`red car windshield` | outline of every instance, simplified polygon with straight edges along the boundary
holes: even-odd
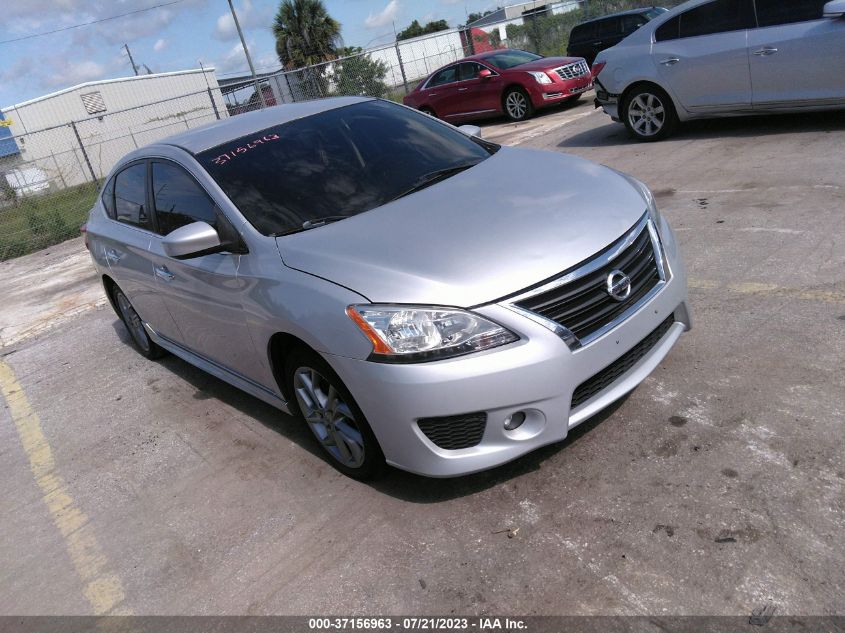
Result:
[[[503,70],[507,70],[517,66],[537,60],[542,58],[542,56],[519,50],[505,50],[495,53],[484,58],[484,60]]]

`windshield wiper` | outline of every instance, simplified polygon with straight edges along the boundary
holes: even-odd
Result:
[[[351,217],[346,215],[333,215],[307,220],[298,227],[295,227],[271,234],[273,237],[277,237],[300,232],[319,227],[337,221]]]
[[[480,161],[465,163],[434,171],[423,175],[408,189],[389,201],[393,201],[430,186],[477,165]]]

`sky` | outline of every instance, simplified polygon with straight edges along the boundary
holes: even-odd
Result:
[[[136,65],[147,65],[153,72],[163,72],[212,66],[222,78],[247,72],[248,68],[226,0],[4,0],[0,27],[0,108],[84,82],[133,75],[131,65],[122,45],[128,44]],[[422,23],[444,18],[452,27],[464,23],[467,14],[496,6],[496,0],[323,0],[329,14],[341,23],[345,45],[365,47],[393,41],[393,22],[399,31],[416,19]],[[258,72],[278,69],[271,24],[280,0],[235,0],[234,4]],[[165,4],[159,8],[39,37],[29,36]]]

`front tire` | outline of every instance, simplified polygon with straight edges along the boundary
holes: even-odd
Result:
[[[345,475],[360,480],[375,479],[383,473],[385,466],[385,459],[377,440],[364,416],[351,394],[331,367],[317,353],[301,348],[294,351],[287,360],[285,374],[291,412],[303,420],[311,430],[323,450],[328,462]]]
[[[158,359],[165,355],[166,351],[154,342],[149,336],[140,317],[122,290],[115,285],[112,290],[112,294],[115,306],[117,306],[119,315],[130,335],[135,348],[141,355],[150,360]]]
[[[635,87],[624,99],[622,117],[623,121],[631,136],[641,141],[651,142],[664,139],[672,133],[677,125],[678,119],[673,103],[667,93],[656,86],[645,84]]]
[[[503,96],[503,109],[507,117],[514,122],[523,121],[529,118],[533,113],[533,106],[529,96],[525,91],[520,88],[509,88]]]

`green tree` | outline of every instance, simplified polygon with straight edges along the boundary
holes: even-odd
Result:
[[[272,26],[272,31],[275,38],[277,55],[284,68],[290,70],[321,63],[336,58],[337,50],[341,43],[340,32],[341,26],[339,22],[330,16],[321,0],[282,0]]]
[[[345,47],[338,50],[340,58],[334,64],[335,95],[384,97],[389,90],[384,80],[388,69],[386,64],[382,61],[373,59],[368,55],[364,53],[362,47]]]
[[[401,31],[397,34],[397,40],[403,40],[421,36],[427,34],[449,29],[447,21],[445,20],[430,21],[426,25],[422,26],[417,20],[413,20],[411,24],[405,29]]]

